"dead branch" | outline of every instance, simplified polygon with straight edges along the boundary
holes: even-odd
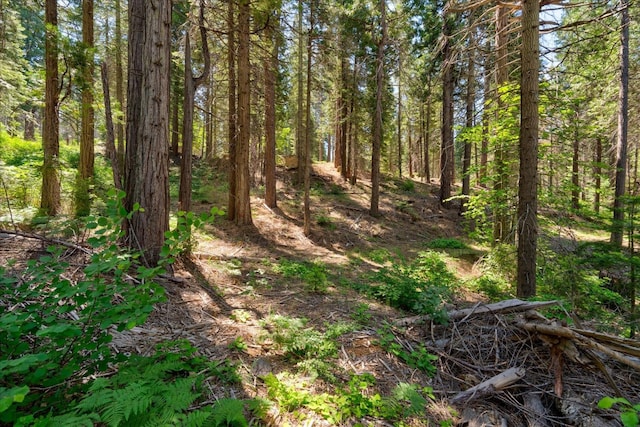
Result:
[[[614,360],[640,371],[640,361],[634,358],[627,357],[622,353],[583,335],[568,327],[556,325],[552,325],[532,323],[521,323],[519,326],[530,332],[535,332],[541,334],[571,339],[577,344],[581,346],[594,349],[600,351]]]
[[[522,379],[526,374],[526,370],[523,368],[519,368],[513,367],[485,381],[458,394],[451,399],[451,404],[457,404],[466,403],[471,400],[487,396],[499,391],[500,391]]]
[[[55,244],[80,251],[86,254],[92,254],[92,251],[80,245],[67,241],[59,239],[36,234],[18,231],[15,231],[0,229],[0,234],[5,234],[23,237],[25,238],[34,239]]]
[[[501,314],[527,311],[547,307],[558,304],[558,301],[538,301],[530,302],[517,299],[511,299],[492,304],[484,305],[477,305],[469,309],[455,310],[448,312],[448,318],[452,321],[464,321],[473,316],[478,316],[484,314]],[[413,316],[400,319],[394,323],[398,326],[406,326],[427,321],[430,317],[424,314],[419,316]]]

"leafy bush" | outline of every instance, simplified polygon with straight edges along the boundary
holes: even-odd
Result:
[[[470,288],[474,290],[482,293],[488,297],[491,301],[498,301],[515,297],[514,296],[513,291],[513,286],[503,278],[489,272],[471,280],[467,283]]]
[[[151,280],[160,270],[138,267],[137,274],[141,281],[134,286],[130,281],[130,272],[134,269],[138,254],[121,249],[116,243],[120,237],[120,221],[128,216],[117,199],[110,203],[111,217],[91,218],[86,227],[93,230],[94,236],[86,240],[95,250],[77,280],[68,274],[69,265],[58,248],[50,248],[39,260],[30,260],[23,272],[0,270],[0,304],[2,308],[0,316],[0,395],[12,395],[10,404],[3,396],[4,411],[0,414],[0,422],[14,421],[27,414],[39,415],[50,407],[65,406],[65,394],[82,387],[82,382],[88,375],[105,370],[110,364],[121,360],[123,356],[112,354],[107,344],[111,341],[110,328],[120,330],[129,329],[144,322],[156,303],[163,300],[165,291]],[[30,389],[28,394],[23,393],[26,386]]]
[[[443,307],[444,300],[450,297],[452,288],[457,286],[458,282],[454,274],[449,271],[440,254],[430,251],[420,253],[412,263],[398,262],[389,267],[385,267],[370,276],[365,284],[356,285],[357,289],[394,307],[404,309],[419,314],[431,315],[436,322],[446,322],[446,313]]]
[[[71,404],[69,411],[61,415],[50,414],[36,419],[30,415],[21,420],[22,425],[35,421],[35,426],[81,425],[134,426],[151,425],[220,426],[248,426],[244,413],[245,406],[257,407],[254,402],[243,401],[235,399],[220,399],[214,406],[207,405],[194,410],[193,407],[202,394],[204,380],[209,376],[218,377],[218,365],[195,355],[195,350],[187,340],[160,344],[152,357],[133,356],[119,365],[117,375],[94,379],[79,399]]]

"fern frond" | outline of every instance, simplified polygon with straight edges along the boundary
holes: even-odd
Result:
[[[99,409],[115,401],[115,391],[109,388],[103,388],[104,384],[94,390],[93,385],[91,386],[90,392],[85,398],[80,401],[76,408],[84,412],[90,413],[91,412],[99,412]]]
[[[151,383],[144,381],[138,381],[128,385],[127,387],[116,391],[116,395],[117,401],[113,404],[121,407],[125,419],[129,419],[132,414],[136,415],[146,412],[152,404],[154,395],[160,383]]]
[[[171,383],[164,385],[162,394],[160,395],[161,399],[165,402],[165,406],[177,412],[185,411],[200,395],[200,393],[196,393],[193,388],[196,378],[192,377],[190,378],[181,378]]]
[[[208,421],[212,422],[208,425],[219,427],[248,427],[248,423],[243,415],[244,405],[242,400],[228,398],[219,400],[212,408],[212,413]]]
[[[184,427],[206,427],[209,425],[205,423],[210,416],[212,412],[210,407],[206,407],[201,409],[190,412],[182,417],[181,420],[180,425]]]

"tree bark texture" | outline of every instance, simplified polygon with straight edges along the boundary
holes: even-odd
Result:
[[[200,0],[198,24],[204,61],[204,65],[201,74],[197,77],[193,75],[191,54],[190,35],[188,31],[185,37],[185,71],[184,86],[183,109],[183,137],[180,175],[179,202],[180,210],[185,211],[191,211],[192,173],[193,145],[193,129],[195,94],[196,90],[205,82],[208,76],[210,68],[210,59],[206,29],[204,25],[204,0]]]
[[[625,193],[625,182],[627,170],[628,102],[629,76],[629,0],[622,0],[621,5],[621,25],[620,66],[620,79],[618,115],[618,123],[616,149],[615,176],[615,181],[611,243],[618,246],[622,245],[624,230],[624,206],[623,197]]]
[[[103,61],[101,65],[101,73],[105,111],[106,143],[106,151],[110,160],[115,189],[122,190],[122,179],[121,179],[119,159],[116,148],[114,127],[108,79],[108,70],[107,63]]]
[[[274,27],[279,20],[279,16],[275,18],[276,24],[267,25],[265,36],[267,43],[271,43],[271,50],[264,62],[265,84],[264,83],[265,99],[265,161],[264,165],[265,185],[265,204],[271,208],[275,208],[277,204],[276,195],[276,86],[276,73],[278,62],[278,44],[275,36],[276,32]]]
[[[522,17],[521,80],[521,121],[519,139],[520,165],[518,193],[519,197],[518,210],[517,297],[531,297],[536,295],[536,262],[538,227],[537,222],[537,186],[539,110],[539,0],[523,0]]]
[[[374,116],[373,139],[372,143],[371,182],[372,185],[370,207],[370,215],[374,217],[379,216],[380,168],[381,149],[383,138],[383,99],[385,78],[384,63],[387,38],[386,9],[386,0],[380,0],[379,4],[381,23],[381,35],[377,42],[376,73],[376,104]]]
[[[508,206],[509,202],[505,194],[509,184],[509,168],[506,156],[506,149],[502,141],[497,141],[495,149],[494,162],[495,166],[494,191],[497,196],[493,206],[494,213],[493,244],[507,242],[512,234],[510,228],[510,214]],[[498,5],[495,12],[496,18],[496,33],[495,37],[496,51],[495,71],[496,79],[496,84],[497,116],[505,107],[500,90],[508,81],[508,38],[507,29],[509,17],[509,10],[506,5]]]
[[[235,221],[237,225],[252,225],[250,198],[250,174],[249,167],[250,131],[250,59],[249,55],[250,35],[250,0],[240,0],[239,4],[238,25],[238,124],[238,138],[236,150],[236,216]]]
[[[229,0],[228,5],[227,17],[228,23],[228,38],[227,42],[228,54],[227,58],[228,66],[228,140],[229,166],[229,193],[227,213],[227,218],[231,221],[236,221],[236,205],[237,191],[236,187],[237,177],[237,162],[236,155],[238,137],[237,132],[237,122],[238,118],[237,103],[237,90],[236,67],[237,54],[236,49],[235,0]]]
[[[58,42],[57,29],[58,21],[56,0],[46,0],[45,7],[45,22],[46,26],[45,41],[45,103],[43,131],[42,135],[44,159],[42,173],[42,187],[40,208],[45,215],[54,216],[58,214],[60,209],[59,151],[59,93],[60,89],[58,67]]]
[[[443,72],[442,130],[442,134],[440,164],[440,187],[439,200],[441,205],[446,208],[450,208],[451,187],[453,183],[454,157],[454,144],[453,123],[454,119],[453,102],[454,80],[453,71],[452,45],[450,40],[452,29],[452,24],[449,17],[445,17],[443,28],[443,36],[445,39],[443,50]]]
[[[164,240],[164,233],[169,229],[169,191],[168,168],[169,138],[169,95],[171,48],[170,37],[171,13],[171,0],[161,0],[150,2],[139,0],[131,0],[130,11],[141,13],[143,41],[140,46],[130,48],[130,55],[138,49],[142,52],[141,59],[142,64],[139,95],[141,100],[138,116],[131,116],[131,131],[136,133],[134,147],[127,146],[127,159],[130,163],[127,186],[130,190],[127,196],[131,204],[138,203],[143,209],[132,216],[128,233],[129,243],[142,249],[145,261],[149,265],[157,265]],[[135,28],[129,31],[137,32]]]
[[[93,0],[82,0],[82,41],[85,52],[85,62],[82,72],[83,83],[81,97],[81,120],[80,153],[79,174],[76,186],[76,216],[87,216],[90,212],[90,186],[94,171],[95,156],[94,151],[94,95],[93,91],[94,75],[94,57],[93,53],[94,41],[94,13]]]

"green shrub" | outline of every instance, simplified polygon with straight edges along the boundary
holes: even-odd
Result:
[[[438,238],[428,242],[427,246],[432,249],[467,249],[469,246],[459,240],[454,238]]]
[[[111,202],[109,209],[113,216],[88,219],[87,228],[93,230],[94,236],[86,241],[95,249],[77,281],[67,276],[69,267],[58,248],[49,248],[48,253],[37,260],[30,260],[23,272],[0,271],[0,370],[0,395],[8,393],[13,396],[10,404],[3,398],[5,408],[0,415],[0,422],[13,422],[27,414],[37,416],[51,407],[62,407],[66,405],[65,395],[82,386],[83,378],[104,370],[110,365],[122,359],[121,355],[112,354],[107,344],[111,341],[110,327],[120,330],[129,329],[144,322],[156,303],[163,300],[165,291],[151,280],[160,270],[138,267],[137,276],[142,280],[134,287],[129,280],[131,272],[135,270],[137,255],[122,249],[116,244],[121,235],[120,222],[130,214],[123,212],[119,199]],[[29,387],[29,393],[23,396],[24,387]]]
[[[385,267],[370,276],[365,284],[357,285],[358,289],[394,307],[404,309],[419,314],[431,315],[436,322],[446,322],[446,313],[443,307],[443,302],[450,297],[452,289],[458,286],[458,282],[454,274],[449,271],[440,254],[430,251],[419,253],[418,257],[411,263],[398,262],[389,267]]]
[[[308,290],[315,292],[325,292],[329,285],[326,266],[320,262],[301,262],[284,259],[274,266],[274,271],[281,274],[285,277],[291,277],[301,279],[305,284]]]
[[[482,293],[488,297],[492,301],[498,301],[515,297],[514,296],[512,285],[502,278],[490,273],[486,273],[468,282],[469,287],[474,290]]]

